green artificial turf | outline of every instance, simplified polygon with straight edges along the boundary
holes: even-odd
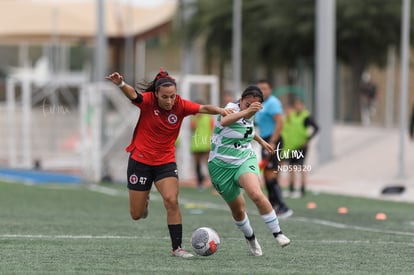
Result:
[[[282,230],[292,241],[291,245],[283,249],[278,246],[251,202],[247,201],[247,209],[251,222],[264,253],[262,257],[248,256],[244,238],[233,223],[228,209],[223,200],[209,189],[200,192],[193,188],[180,188],[180,200],[184,226],[183,247],[190,251],[190,238],[192,231],[201,226],[209,226],[219,232],[221,244],[217,253],[208,257],[197,256],[190,259],[175,258],[170,255],[170,241],[166,223],[165,210],[159,195],[155,190],[151,193],[150,212],[146,220],[132,221],[129,216],[129,205],[126,187],[118,185],[100,185],[94,188],[83,185],[76,186],[54,185],[35,185],[31,186],[15,183],[0,183],[0,274],[412,274],[414,267],[414,204],[393,202],[324,194],[309,194],[303,199],[286,199],[295,213],[292,217],[280,220]],[[387,220],[376,220],[375,216],[379,212],[387,213]],[[338,207],[346,207],[349,214],[337,214]],[[315,209],[306,208],[309,202],[317,203]]]

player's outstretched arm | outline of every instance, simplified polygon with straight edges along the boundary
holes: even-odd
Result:
[[[204,113],[208,114],[215,115],[219,114],[223,116],[223,117],[234,112],[234,110],[232,109],[226,109],[222,108],[212,105],[200,105],[199,113]]]
[[[133,100],[137,98],[137,93],[133,87],[128,84],[127,85],[123,79],[123,76],[117,72],[115,72],[111,74],[104,78],[111,81],[121,89],[125,96],[131,100]]]
[[[242,110],[244,111],[236,112],[235,112],[226,116],[227,117],[223,117],[220,122],[223,127],[229,126],[230,125],[234,123],[240,119],[248,115],[249,114],[247,110]]]

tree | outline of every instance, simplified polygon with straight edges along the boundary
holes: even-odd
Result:
[[[305,0],[288,1],[284,0],[256,0],[254,1],[243,1],[243,41],[243,73],[245,77],[251,75],[248,71],[254,71],[259,66],[264,66],[269,77],[274,68],[294,65],[298,55],[302,57],[313,57],[313,23],[313,1]],[[220,58],[224,62],[229,62],[231,58],[232,32],[232,0],[213,1],[209,0],[199,0],[193,4],[194,14],[185,28],[186,35],[190,40],[202,35],[205,39],[206,59]]]
[[[398,45],[400,41],[401,1],[367,0],[337,0],[337,52],[338,60],[350,66],[352,73],[352,90],[347,98],[348,114],[350,120],[360,120],[359,103],[360,97],[359,90],[359,85],[363,71],[370,65],[385,66],[388,48],[392,45]]]
[[[278,0],[272,1],[262,0],[256,1],[245,1],[243,18],[245,18],[243,28],[244,40],[243,38],[244,53],[243,57],[248,64],[254,64],[255,58],[257,66],[264,66],[267,78],[271,79],[274,68],[281,67],[291,68],[296,66],[298,59],[301,58],[310,62],[312,61],[314,52],[314,6],[313,1],[307,0],[298,0],[294,1]]]
[[[223,81],[225,64],[231,59],[232,29],[232,0],[214,1],[196,0],[194,1],[183,1],[180,9],[182,13],[187,11],[191,11],[191,17],[186,19],[184,25],[180,25],[179,33],[181,33],[182,39],[188,43],[201,38],[204,43],[205,57],[207,67],[206,69],[209,74],[213,72],[214,63],[218,63],[218,67],[220,82],[220,90],[223,91]],[[180,17],[184,17],[183,13]]]
[[[314,62],[315,10],[315,0],[257,0],[253,1],[245,0],[243,4],[243,49],[243,78],[248,79],[254,77],[254,72],[259,68],[265,68],[266,75],[270,80],[275,68],[285,67],[289,68],[295,67],[299,60],[305,61],[308,66],[312,66]],[[352,104],[348,106],[358,106],[354,102],[359,102],[358,85],[363,70],[369,65],[384,66],[388,49],[391,45],[398,46],[400,37],[401,1],[373,0],[337,0],[336,30],[337,40],[337,54],[338,62],[349,65],[353,74],[353,88],[348,99]],[[195,12],[185,29],[192,39],[201,35],[205,37],[206,57],[208,61],[219,57],[222,69],[226,62],[230,62],[231,54],[232,22],[232,0],[213,1],[209,0],[200,0],[195,3]],[[350,111],[352,120],[358,119],[359,113],[355,108]]]

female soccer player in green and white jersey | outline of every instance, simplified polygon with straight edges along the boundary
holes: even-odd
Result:
[[[291,241],[282,233],[277,216],[268,199],[261,189],[260,182],[258,162],[254,151],[250,142],[254,139],[263,147],[271,153],[274,153],[274,148],[255,133],[253,115],[262,108],[263,95],[260,89],[256,86],[248,86],[243,92],[240,100],[236,103],[228,103],[226,109],[233,108],[235,112],[224,117],[220,116],[216,120],[213,134],[208,166],[209,173],[214,187],[226,202],[231,210],[233,220],[236,225],[243,233],[246,239],[250,255],[257,256],[262,256],[262,250],[256,238],[245,209],[245,199],[240,189],[243,188],[248,197],[254,202],[263,220],[281,247],[287,246]]]

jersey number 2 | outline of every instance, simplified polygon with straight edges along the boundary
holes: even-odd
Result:
[[[252,135],[253,129],[252,127],[247,127],[246,131],[244,135],[244,138],[247,138],[251,133]]]

